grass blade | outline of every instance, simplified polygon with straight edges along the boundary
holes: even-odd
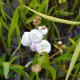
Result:
[[[68,71],[66,76],[65,80],[68,80],[70,74],[76,62],[80,52],[80,40],[76,48],[72,57]]]

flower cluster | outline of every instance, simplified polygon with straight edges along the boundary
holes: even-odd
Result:
[[[34,29],[29,32],[24,32],[24,34],[22,36],[22,41],[21,42],[23,46],[25,46],[30,47],[30,48],[33,52],[36,51],[39,53],[45,52],[49,53],[51,50],[51,45],[47,40],[43,40],[44,34],[45,36],[48,32],[48,30],[46,26],[39,26],[38,29]]]

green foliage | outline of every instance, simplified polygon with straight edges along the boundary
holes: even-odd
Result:
[[[36,11],[26,6],[24,7],[26,8],[38,15],[42,17],[51,21],[58,22],[58,23],[62,23],[69,24],[76,25],[80,24],[80,22],[75,22],[67,20],[65,20],[53,17],[49,16],[46,15]]]
[[[56,12],[52,15],[57,15],[55,16],[59,15],[62,16],[66,16],[73,15],[75,13],[71,13],[62,11],[54,11]]]
[[[51,66],[47,65],[43,65],[42,68],[48,69],[51,73],[52,77],[52,80],[56,80],[56,70]]]
[[[14,15],[13,16],[12,20],[9,31],[8,36],[8,44],[9,48],[12,40],[11,39],[13,33],[16,27],[17,28],[18,26],[18,17],[19,19],[18,14],[18,7],[15,11]],[[19,30],[17,29],[18,33],[17,31],[18,34],[19,32]]]
[[[3,65],[4,75],[6,79],[8,79],[8,75],[10,66],[10,63],[8,62],[4,62]]]
[[[44,80],[49,80],[47,79],[54,80],[59,80],[59,78],[61,78],[66,75],[66,78],[62,80],[68,80],[70,75],[71,77],[72,75],[72,80],[75,80],[75,78],[78,78],[80,62],[80,54],[79,56],[80,50],[80,36],[78,33],[77,36],[71,36],[68,40],[68,38],[67,33],[75,31],[73,29],[78,27],[80,27],[80,10],[78,4],[79,6],[79,0],[69,0],[71,1],[65,0],[18,0],[18,4],[16,9],[14,9],[12,3],[13,5],[12,0],[6,0],[6,4],[7,3],[10,10],[11,15],[8,14],[5,10],[5,2],[2,0],[0,0],[0,79],[4,77],[6,79],[13,78],[10,76],[12,75],[14,79],[15,76],[14,75],[15,73],[19,75],[18,80],[20,80],[21,75],[25,80],[41,80],[41,78],[44,78]],[[41,26],[43,25],[47,26],[48,30],[49,30],[47,36],[44,36],[51,42],[52,46],[52,49],[50,53],[50,54],[45,53],[45,52],[41,54],[41,55],[36,52],[30,52],[30,49],[25,47],[21,46],[21,37],[23,32],[25,31],[27,32],[35,28],[35,25],[32,24],[32,21],[36,18],[37,14],[39,16],[41,16]],[[37,73],[33,72],[32,70],[32,66],[36,65],[37,64],[40,66],[41,70]],[[64,44],[63,42],[62,45],[58,45],[57,41],[60,41],[58,40],[63,40]],[[61,46],[65,44],[66,46],[66,48],[64,50]],[[68,65],[65,65],[70,63],[69,68],[68,70]],[[61,54],[59,50],[61,50],[63,51]],[[63,63],[67,63],[64,65],[63,64]],[[62,71],[60,72],[60,68]],[[66,34],[64,34],[65,32],[66,31]],[[58,53],[57,54],[57,55],[54,54]],[[68,27],[68,30],[66,30],[67,29]],[[65,28],[63,28],[64,26]],[[66,36],[67,38],[65,38]],[[66,43],[65,41],[66,39]],[[62,67],[63,65],[64,67]],[[65,69],[63,68],[65,67]],[[11,73],[11,75],[9,74]],[[59,72],[60,74],[59,76]],[[61,32],[62,31],[64,32]],[[53,45],[54,44],[56,45]]]
[[[79,50],[80,46],[80,42],[79,42],[73,54],[70,64],[66,77],[66,79],[64,80],[68,80],[70,74],[76,62],[80,52],[80,48]]]

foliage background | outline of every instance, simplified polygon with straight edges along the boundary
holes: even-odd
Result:
[[[64,0],[0,0],[0,78],[4,80],[4,78],[11,80],[34,80],[32,79],[36,77],[36,80],[39,80],[39,78],[42,80],[49,80],[47,79],[56,80],[65,80],[68,68],[69,68],[69,69],[68,73],[69,71],[70,78],[68,78],[72,80],[80,78],[79,77],[78,75],[79,73],[80,66],[79,57],[79,52],[80,43],[79,45],[80,35],[80,9],[79,11],[80,1],[78,0],[66,0],[64,3]],[[26,31],[30,31],[31,30],[35,27],[32,22],[35,18],[38,15],[30,11],[31,10],[23,6],[27,6],[38,12],[43,13],[38,16],[41,16],[42,14],[49,15],[45,17],[43,15],[42,20],[42,21],[41,25],[45,25],[48,27],[49,31],[46,38],[51,44],[52,45],[52,49],[49,55],[48,56],[45,52],[45,56],[37,56],[37,54],[32,52],[30,49],[21,45],[20,44],[22,34]],[[55,54],[60,49],[55,46],[58,46],[57,42],[60,40],[64,43],[62,44],[66,44],[66,49],[62,51],[64,52],[61,54],[59,54],[55,56],[50,59],[48,58]],[[42,69],[40,73],[39,72],[39,76],[35,74],[31,71],[31,67],[34,63],[38,63],[42,64]],[[67,22],[59,23],[60,20],[56,22],[52,20],[49,20],[51,19],[47,17],[50,16],[55,17],[71,21],[78,21],[78,22],[75,26],[74,24],[73,26],[74,22],[67,24],[65,23]],[[72,65],[70,68],[69,67],[70,61],[70,60],[72,61],[71,65]],[[31,63],[29,62],[33,61],[33,64]],[[27,66],[26,68],[25,66],[27,63]],[[61,1],[62,1],[62,3],[58,2]],[[47,62],[45,61],[46,59],[47,61]],[[29,63],[31,64],[29,65],[28,65]],[[46,66],[43,65],[46,64]],[[74,52],[74,56],[73,54]],[[76,64],[74,63],[76,62]],[[65,64],[65,68],[64,66]],[[71,70],[73,69],[73,71]],[[38,58],[40,59],[37,59]],[[75,67],[74,65],[75,64]],[[71,72],[72,71],[72,74]]]

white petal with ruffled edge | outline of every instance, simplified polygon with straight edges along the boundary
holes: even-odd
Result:
[[[41,54],[43,52],[47,52],[48,54],[51,50],[51,44],[46,40],[42,40],[40,44],[39,42],[36,47],[36,51]]]
[[[30,46],[31,51],[35,52],[36,51],[36,47],[37,43],[33,43],[32,41],[32,44]]]
[[[39,26],[38,29],[43,35],[46,35],[48,32],[48,28],[46,26],[44,30],[43,27],[44,26]]]
[[[34,29],[30,31],[30,39],[32,42],[37,43],[41,42],[42,38],[43,38],[43,34],[37,30],[35,29]]]
[[[29,47],[31,43],[31,41],[29,37],[29,33],[31,32],[24,32],[23,36],[22,34],[22,38],[21,42],[23,46],[28,46]]]

